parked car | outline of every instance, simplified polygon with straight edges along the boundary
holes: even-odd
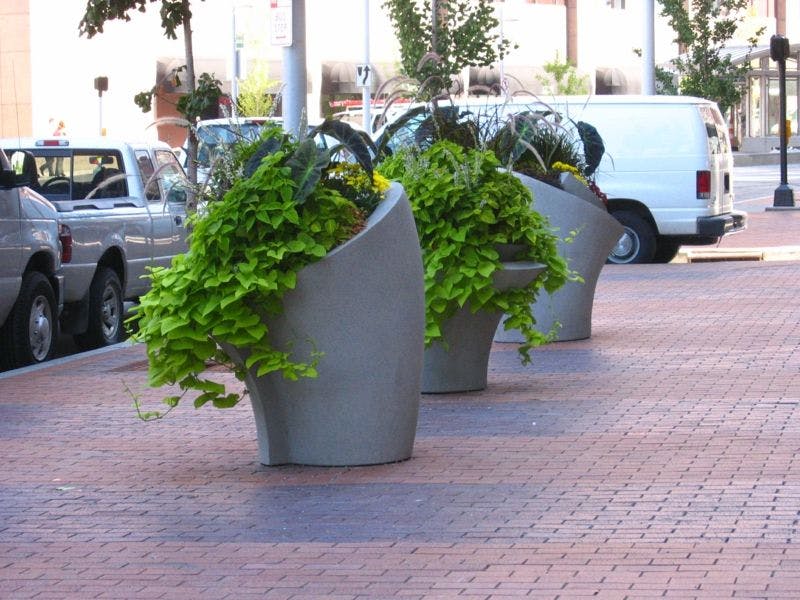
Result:
[[[530,98],[495,99],[475,98],[457,104],[458,109],[493,118],[524,112],[554,112],[561,116],[561,124],[569,128],[579,121],[591,124],[599,131],[605,146],[605,153],[595,175],[596,184],[608,197],[608,209],[626,230],[608,258],[611,263],[669,262],[682,244],[715,244],[722,236],[742,230],[746,227],[746,213],[733,209],[733,160],[727,127],[715,103],[704,99],[682,96],[598,96],[555,97],[540,101]],[[375,133],[376,142],[380,146],[386,136],[391,133],[390,149],[414,142],[415,131],[422,119],[415,119],[394,132],[391,123]]]
[[[4,152],[0,149],[0,369],[16,368],[50,359],[53,354],[58,333],[58,320],[63,301],[64,278],[61,272],[62,250],[69,251],[68,242],[69,230],[60,223],[58,211],[51,203],[24,184],[25,178],[15,170]]]
[[[59,137],[43,139],[10,138],[0,140],[0,144],[20,174],[21,181],[46,199],[69,235],[61,237],[64,244],[61,273],[63,277],[63,309],[59,322],[63,332],[72,335],[79,348],[87,349],[120,342],[124,337],[123,300],[135,300],[149,289],[148,267],[168,266],[174,256],[186,250],[185,206],[188,183],[180,165],[169,147],[162,142],[132,142],[101,137],[87,139]]]

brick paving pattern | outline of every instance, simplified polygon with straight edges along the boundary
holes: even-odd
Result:
[[[592,339],[537,348],[532,365],[520,366],[514,344],[494,344],[487,391],[466,394],[423,395],[414,458],[398,464],[354,468],[268,467],[258,465],[254,423],[248,404],[226,411],[182,406],[162,421],[145,424],[136,420],[128,388],[151,409],[166,391],[147,389],[142,347],[123,347],[0,376],[0,450],[4,459],[0,489],[0,597],[5,599],[124,598],[538,598],[800,598],[800,318],[800,263],[779,261],[606,266],[597,288]],[[785,226],[784,243],[798,231]]]

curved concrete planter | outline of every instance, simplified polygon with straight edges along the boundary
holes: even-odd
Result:
[[[551,330],[555,322],[562,324],[555,339],[561,341],[584,339],[591,336],[592,310],[597,280],[611,250],[623,232],[622,225],[608,213],[594,194],[572,177],[565,182],[566,189],[572,189],[575,193],[569,193],[530,177],[514,173],[533,193],[535,209],[548,218],[551,225],[557,228],[561,237],[574,230],[579,231],[571,243],[559,242],[559,253],[568,259],[570,267],[583,277],[584,283],[568,282],[553,294],[541,293],[533,307],[538,329],[544,332]],[[501,322],[494,339],[499,342],[523,342],[521,334],[518,330],[506,330]],[[586,194],[582,198],[575,194]]]
[[[276,347],[291,350],[295,356],[306,360],[312,351],[322,352],[318,367],[319,377],[288,381],[277,372],[260,377],[249,371],[246,380],[256,421],[260,460],[266,466],[289,463],[327,466],[375,464],[403,460],[411,457],[417,424],[424,339],[425,308],[422,259],[416,228],[411,209],[402,187],[393,183],[386,200],[371,215],[364,230],[319,261],[298,272],[297,287],[284,297],[284,314],[269,320],[270,335]],[[234,359],[241,362],[246,355],[238,351]]]
[[[493,337],[503,313],[480,311],[473,314],[467,304],[445,322],[442,328],[446,345],[440,342],[435,342],[425,350],[422,383],[422,393],[448,393],[481,390],[486,388],[489,356]],[[494,284],[498,291],[527,285],[546,269],[546,266],[535,262],[502,262],[503,268],[494,274]]]

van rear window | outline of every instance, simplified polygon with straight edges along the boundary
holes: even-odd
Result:
[[[730,146],[725,124],[719,112],[708,106],[700,106],[699,110],[705,126],[709,150],[712,155],[728,153],[730,150]]]

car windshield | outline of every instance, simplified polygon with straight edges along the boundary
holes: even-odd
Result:
[[[202,167],[208,168],[219,145],[231,145],[238,141],[252,141],[257,140],[263,128],[263,123],[252,122],[237,124],[217,124],[200,127],[197,132],[198,140],[198,164]]]

